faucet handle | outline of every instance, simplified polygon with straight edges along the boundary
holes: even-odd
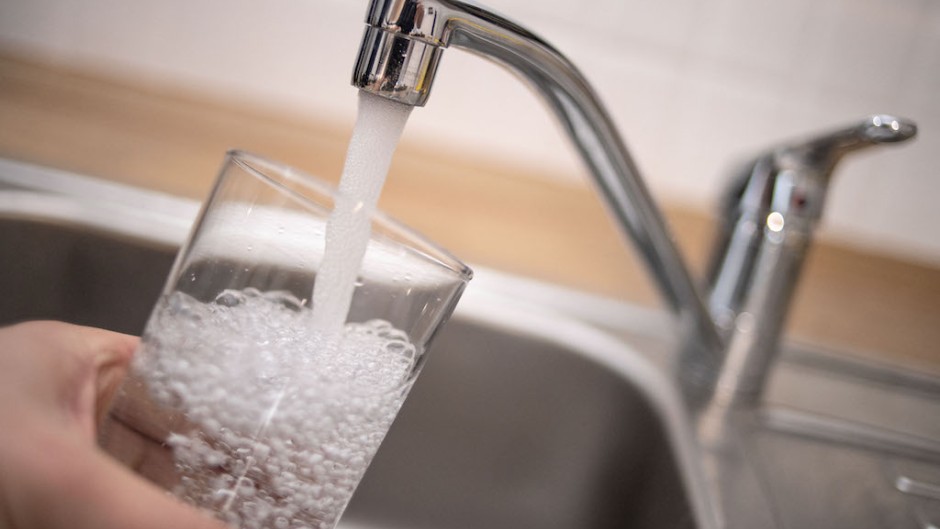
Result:
[[[916,124],[910,120],[885,114],[871,115],[857,125],[825,133],[801,142],[781,147],[772,152],[780,169],[809,170],[821,176],[828,177],[841,158],[846,154],[880,144],[902,142],[914,137],[917,132]]]
[[[855,125],[827,132],[799,141],[774,148],[754,158],[736,173],[722,199],[722,208],[729,221],[743,213],[756,218],[765,216],[772,211],[818,219],[831,176],[839,161],[847,154],[881,144],[903,142],[916,136],[917,126],[913,121],[885,114],[871,115]]]
[[[726,398],[748,402],[760,393],[775,352],[806,252],[812,241],[814,229],[821,215],[832,171],[844,155],[875,145],[907,141],[916,135],[916,125],[911,121],[887,115],[872,115],[856,125],[833,131],[770,150],[754,159],[737,174],[724,201],[725,224],[719,232],[708,273],[709,307],[728,344],[726,358],[716,384]],[[746,327],[738,325],[738,317],[748,314]]]

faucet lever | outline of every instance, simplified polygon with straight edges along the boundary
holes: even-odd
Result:
[[[856,125],[822,134],[805,141],[777,149],[774,154],[778,165],[791,169],[809,169],[818,174],[828,177],[838,162],[846,154],[880,144],[902,142],[915,136],[917,131],[916,124],[906,119],[884,114],[870,116]]]

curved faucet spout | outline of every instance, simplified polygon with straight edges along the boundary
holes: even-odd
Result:
[[[420,106],[427,101],[443,48],[450,46],[462,48],[497,62],[518,74],[542,95],[576,146],[618,224],[634,244],[668,305],[693,332],[715,368],[720,364],[721,344],[713,322],[663,219],[609,115],[588,83],[573,64],[546,42],[521,26],[474,3],[454,0],[372,0],[367,16],[367,26],[353,76],[353,83],[356,87],[405,104]]]

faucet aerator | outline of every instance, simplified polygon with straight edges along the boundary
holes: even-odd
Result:
[[[371,26],[366,26],[352,78],[353,86],[382,97],[411,106],[424,106],[429,96],[439,60],[443,50],[442,46],[425,42],[402,33]]]

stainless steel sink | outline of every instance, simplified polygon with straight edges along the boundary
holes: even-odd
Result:
[[[498,528],[539,527],[543,528],[696,527],[663,424],[642,390],[568,346],[512,329],[497,329],[483,322],[470,322],[458,317],[441,337],[422,377],[358,492],[349,513],[352,520],[374,521],[375,527]]]
[[[667,428],[648,393],[613,365],[605,365],[595,348],[611,347],[629,357],[630,350],[603,334],[569,322],[584,343],[573,343],[570,328],[561,340],[551,330],[566,330],[563,317],[500,306],[483,294],[470,296],[436,341],[423,372],[343,519],[347,527],[478,528],[539,528],[697,527]],[[40,191],[19,189],[13,181],[0,195],[0,249],[0,291],[0,325],[24,319],[51,318],[139,334],[169,272],[176,249],[172,241],[185,235],[182,225],[196,212],[193,203],[163,199],[168,212],[135,234],[131,217],[154,213],[153,196],[129,190],[117,205],[101,198],[119,187],[67,177],[68,182],[92,186],[79,193],[58,181]],[[89,221],[85,213],[101,218],[103,222]]]
[[[880,527],[923,529],[940,526],[940,381],[932,376],[869,363],[808,347],[786,346],[760,405],[738,409],[689,410],[675,376],[677,344],[666,316],[614,301],[477,269],[477,278],[432,349],[425,369],[340,524],[348,529],[581,528],[857,528]],[[21,164],[0,161],[0,324],[35,318],[52,318],[139,334],[198,205],[192,202]]]
[[[457,316],[438,339],[426,367],[348,511],[347,518],[374,527],[499,528],[595,528],[622,527],[625,519],[636,527],[693,527],[692,515],[662,424],[641,390],[570,347],[518,330]],[[139,334],[172,263],[173,247],[46,222],[1,219],[0,248],[16,259],[4,259],[0,267],[5,295],[0,302],[0,324],[24,318],[53,318]]]

